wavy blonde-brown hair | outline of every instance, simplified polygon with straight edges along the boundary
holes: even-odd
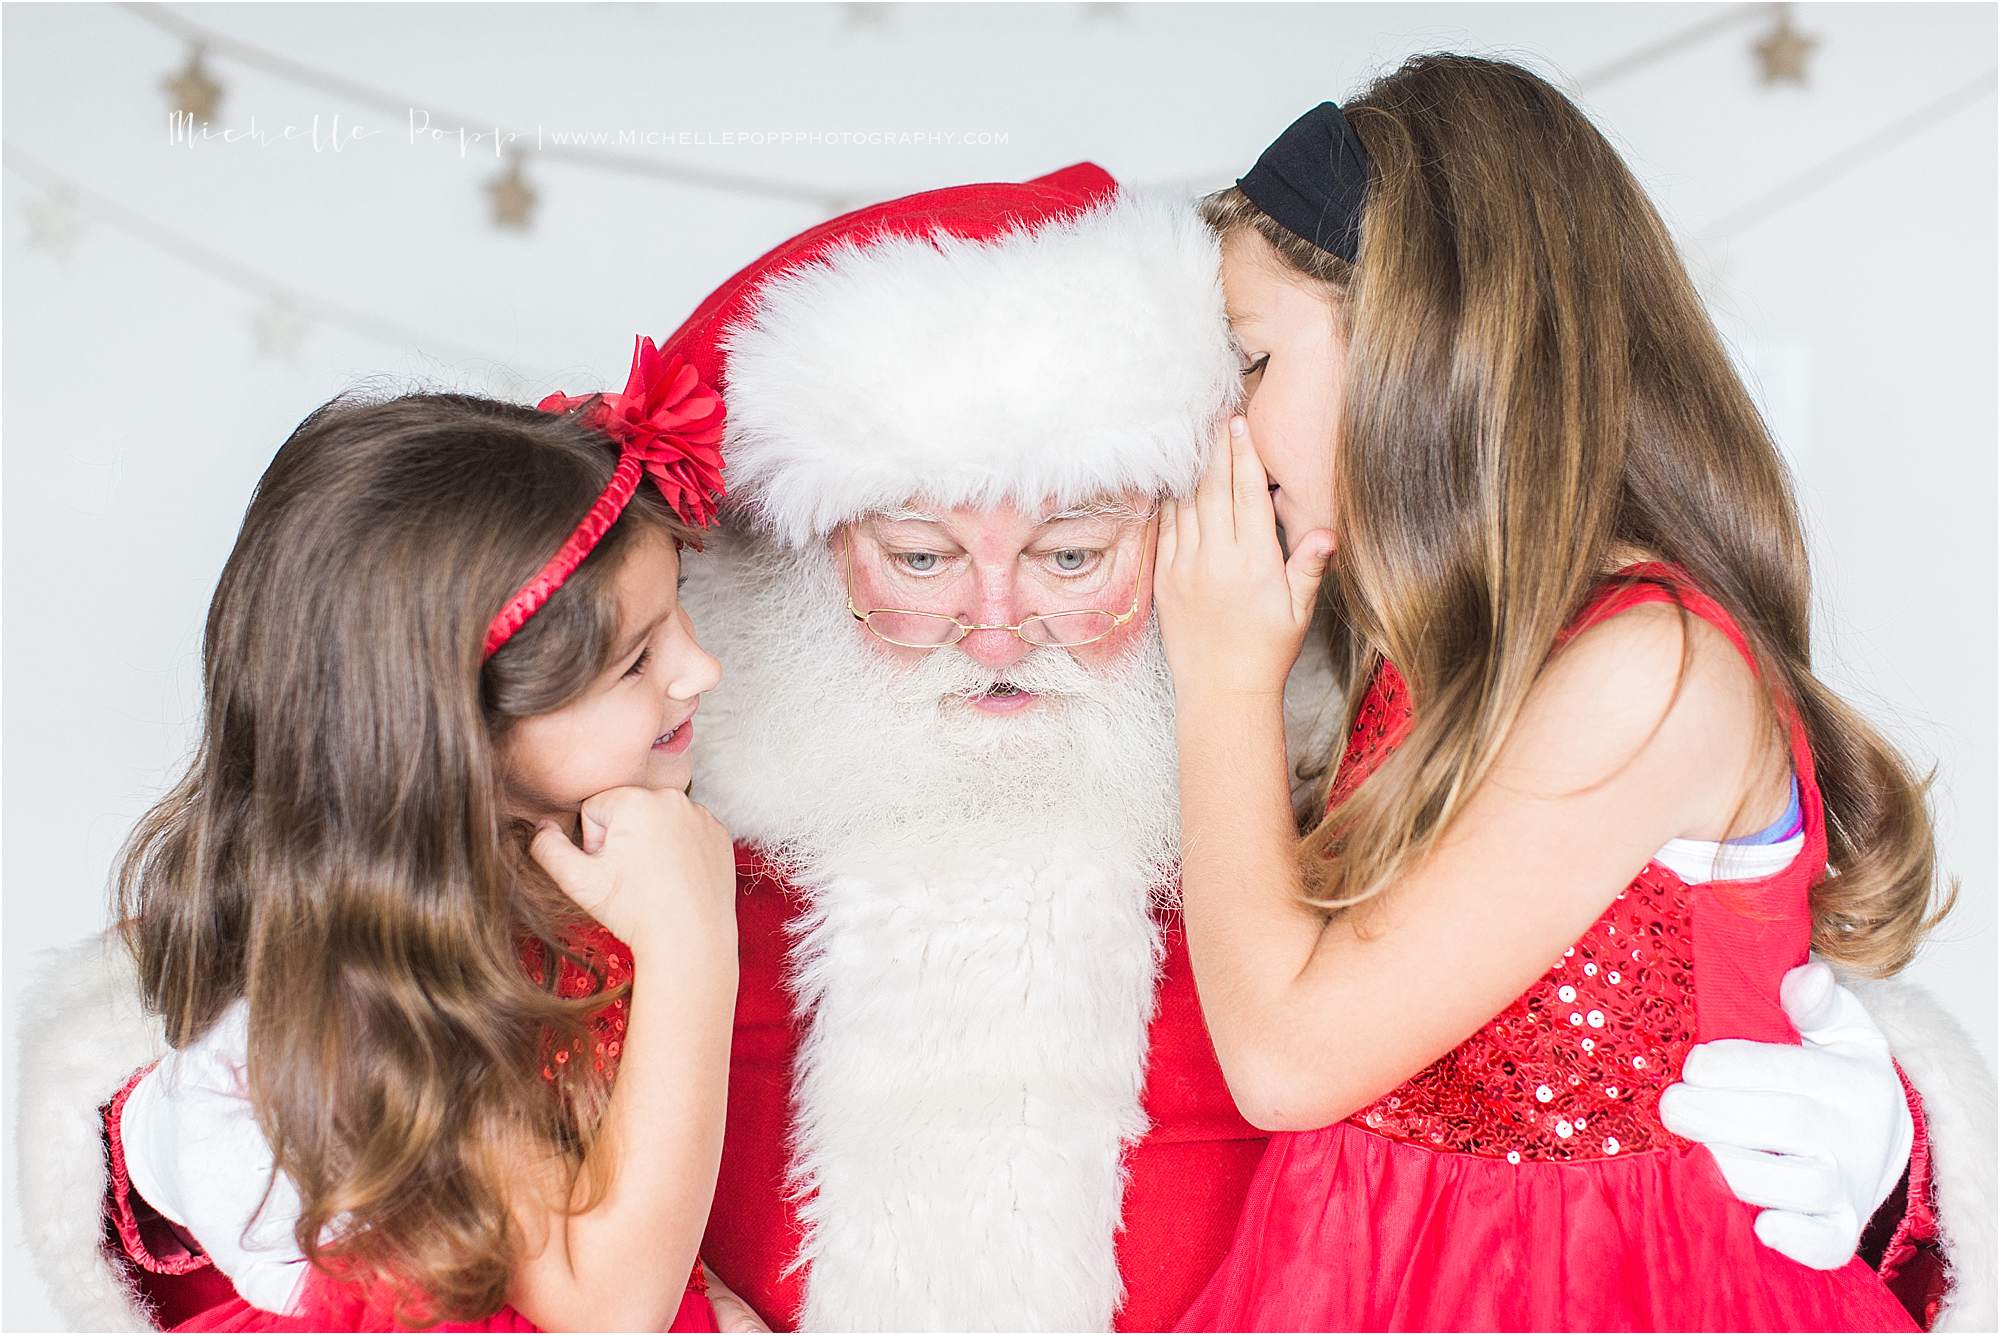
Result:
[[[249,1088],[259,1122],[304,1205],[295,1236],[306,1256],[334,1273],[389,1286],[409,1324],[478,1317],[499,1308],[521,1246],[504,1189],[528,1152],[566,1159],[578,1209],[601,1199],[609,1169],[600,1155],[580,1179],[608,1093],[592,1062],[567,1062],[554,1090],[542,1075],[544,1044],[585,1038],[587,1015],[620,993],[561,1000],[553,989],[559,959],[590,967],[568,947],[582,916],[525,854],[530,825],[510,816],[498,754],[510,726],[569,701],[609,665],[619,631],[612,578],[642,528],[693,536],[647,487],[543,610],[482,666],[487,622],[562,543],[611,477],[616,449],[580,418],[459,394],[414,394],[375,403],[349,394],[321,406],[294,430],[260,480],[208,611],[203,647],[204,725],[187,773],[139,823],[122,851],[115,892],[124,938],[137,959],[145,998],[177,1048],[204,1034],[237,998],[249,1001]]]
[[[1328,453],[1340,539],[1325,582],[1335,670],[1351,720],[1374,669],[1386,656],[1407,680],[1417,710],[1404,743],[1333,811],[1320,815],[1301,843],[1299,866],[1309,901],[1331,912],[1369,901],[1427,854],[1479,785],[1557,640],[1620,548],[1637,548],[1680,566],[1740,624],[1774,696],[1768,720],[1778,738],[1777,697],[1797,707],[1813,752],[1826,811],[1831,872],[1812,890],[1813,948],[1836,961],[1880,976],[1901,968],[1955,898],[1955,884],[1940,906],[1927,786],[1877,730],[1812,672],[1807,551],[1789,474],[1686,273],[1665,225],[1617,153],[1580,110],[1546,81],[1511,63],[1442,53],[1415,57],[1343,106],[1372,160],[1357,263],[1348,264],[1281,228],[1232,187],[1202,201],[1203,214],[1222,237],[1249,228],[1332,303],[1348,335],[1344,409]]]

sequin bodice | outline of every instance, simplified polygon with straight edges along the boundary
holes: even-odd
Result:
[[[1746,965],[1770,997],[1750,1002],[1774,1016],[1777,975],[1804,957],[1803,864],[1773,891],[1797,910],[1760,925],[1715,908],[1721,901],[1708,887],[1692,887],[1658,861],[1648,863],[1591,927],[1516,1000],[1468,1039],[1401,1086],[1353,1115],[1348,1122],[1396,1141],[1512,1162],[1574,1162],[1687,1145],[1658,1122],[1660,1092],[1675,1081],[1698,1035],[1695,924],[1702,922],[1712,950],[1732,951],[1731,966]],[[1361,701],[1328,805],[1344,800],[1402,739],[1413,717],[1407,685],[1393,666],[1383,663]],[[1812,784],[1810,755],[1795,735],[1795,763],[1803,766],[1802,783]],[[1701,614],[1726,621],[1719,609],[1700,598]]]
[[[635,967],[630,950],[608,930],[591,922],[568,944],[587,965],[582,967],[567,957],[556,956],[556,995],[566,999],[582,999],[632,983]],[[622,994],[592,1014],[589,1021],[590,1041],[587,1053],[581,1040],[562,1044],[550,1041],[544,1054],[543,1077],[553,1082],[559,1081],[570,1062],[588,1059],[595,1071],[615,1075],[629,1020],[629,1004]],[[522,961],[534,983],[544,983],[543,947],[531,937],[521,943]]]
[[[1567,949],[1527,991],[1471,1037],[1397,1089],[1356,1113],[1349,1121],[1392,1139],[1513,1162],[1593,1159],[1683,1143],[1660,1125],[1654,1112],[1660,1092],[1675,1080],[1694,1035],[1688,888],[1669,872],[1649,866],[1576,944]],[[1407,688],[1393,666],[1384,663],[1360,705],[1333,791],[1333,803],[1341,801],[1401,738],[1412,717]]]

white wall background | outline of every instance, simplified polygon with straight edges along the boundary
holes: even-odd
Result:
[[[623,150],[653,160],[810,184],[854,203],[963,180],[1024,178],[1088,156],[1125,180],[1224,184],[1300,111],[1421,49],[1505,54],[1569,80],[1661,42],[1666,54],[1582,92],[1677,228],[1798,469],[1817,561],[1821,669],[1937,774],[1943,862],[1965,880],[1963,904],[1913,969],[1995,1051],[1995,10],[1988,5],[1802,5],[1796,22],[1819,39],[1807,88],[1761,88],[1750,46],[1770,15],[1747,5],[917,6],[856,18],[843,6],[192,5],[189,19],[433,110],[473,113],[517,130],[997,132],[997,144],[723,146],[713,142]],[[498,170],[492,156],[406,143],[401,121],[210,55],[227,128],[362,122],[391,132],[335,154],[298,143],[168,146],[162,83],[186,58],[181,42],[119,6],[6,6],[3,131],[11,159],[52,168],[90,192],[69,257],[29,245],[29,211],[43,192],[9,171],[4,189],[4,848],[5,1069],[13,1076],[16,1005],[33,952],[100,927],[112,851],[191,744],[201,617],[255,477],[305,411],[363,376],[380,375],[530,396],[615,382],[637,330],[665,335],[717,281],[826,209],[530,160],[541,203],[530,234],[495,230],[480,185]],[[294,360],[260,356],[252,326],[261,302],[91,215],[94,194],[302,294],[367,310],[493,360],[311,325]],[[5,1213],[5,1326],[32,1329],[55,1319],[23,1256],[12,1188]],[[1747,225],[1716,231],[1745,206],[1824,162],[1850,168]],[[1871,140],[1985,74],[1959,106],[1870,158]],[[1718,30],[1684,45],[1668,40],[1711,19]],[[6,1177],[13,1176],[14,1099],[8,1096]]]

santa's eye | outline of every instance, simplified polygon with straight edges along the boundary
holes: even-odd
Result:
[[[1078,574],[1092,569],[1102,554],[1094,550],[1078,548],[1057,549],[1050,554],[1050,561],[1055,570],[1064,574]]]
[[[914,551],[892,553],[892,559],[907,572],[920,575],[934,573],[942,562],[941,555],[933,552]]]

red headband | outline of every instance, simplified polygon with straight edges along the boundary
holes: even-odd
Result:
[[[548,600],[604,536],[630,502],[642,475],[650,476],[668,505],[687,523],[703,528],[713,520],[723,489],[720,444],[724,419],[723,402],[681,355],[664,356],[649,338],[639,337],[624,393],[602,395],[586,420],[620,445],[620,458],[611,480],[570,537],[535,577],[514,594],[490,624],[483,649],[486,659],[511,638]],[[568,397],[554,393],[537,404],[542,411],[563,413],[589,402],[592,396]]]

